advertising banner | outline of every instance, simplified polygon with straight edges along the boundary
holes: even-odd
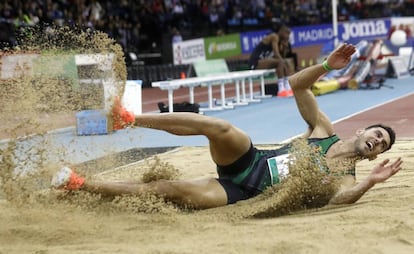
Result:
[[[238,34],[229,34],[229,35],[213,37],[208,37],[204,39],[206,58],[209,59],[215,59],[224,58],[232,56],[241,54],[240,35]]]
[[[244,54],[250,54],[252,51],[262,39],[264,36],[271,32],[271,30],[262,30],[260,31],[254,31],[242,33],[240,35],[241,47],[243,55]]]
[[[224,58],[242,54],[250,54],[255,46],[260,42],[263,37],[272,31],[268,29],[262,30],[245,32],[240,34],[233,34],[215,37],[208,37],[204,39],[195,40],[187,45],[188,40],[174,46],[174,63],[192,63],[198,60]],[[342,42],[357,43],[362,40],[386,39],[388,35],[392,25],[404,23],[403,24],[412,22],[412,18],[410,19],[382,18],[384,19],[370,19],[342,22],[338,22],[338,41]],[[301,47],[320,44],[329,45],[333,46],[334,34],[333,24],[321,24],[317,25],[295,27],[291,27],[291,32],[290,41],[293,47]],[[204,52],[201,51],[201,44],[204,48]],[[177,47],[182,47],[178,51]]]
[[[40,56],[37,54],[21,54],[7,55],[5,54],[0,57],[0,79],[10,79],[22,76],[22,75],[31,76],[33,75],[33,62]]]
[[[291,37],[291,41],[292,47],[296,47],[307,46],[317,44],[322,44],[330,41],[334,38],[333,32],[333,28],[331,24],[324,24],[320,25],[295,27],[291,28],[292,33]]]
[[[175,43],[172,45],[173,49],[173,61],[174,65],[185,64],[190,64],[197,61],[205,60],[206,58],[205,56],[204,41],[201,37],[200,39],[188,40],[180,42]]]
[[[414,17],[394,17],[392,18],[391,19],[391,26],[396,28],[405,30],[407,32],[412,36],[414,33]]]
[[[383,19],[375,19],[361,20],[349,22],[340,22],[338,25],[338,40],[341,42],[345,42],[356,43],[365,39],[367,40],[381,38],[386,38],[391,27],[391,20],[387,18]],[[315,44],[323,44],[330,42],[334,39],[333,28],[332,24],[323,24],[321,25],[295,27],[291,28],[292,32],[291,41],[293,47],[300,47]]]
[[[387,38],[389,32],[391,27],[391,20],[387,18],[388,19],[373,19],[361,20],[350,22],[344,22],[339,24],[338,29],[338,33],[339,41],[355,43],[359,41],[364,39],[368,40],[379,39],[383,39]]]

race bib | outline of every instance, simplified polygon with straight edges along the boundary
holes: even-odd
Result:
[[[285,154],[277,156],[267,159],[268,166],[271,178],[271,181],[272,185],[280,183],[281,180],[286,177],[289,173],[289,165],[290,161],[289,154]]]

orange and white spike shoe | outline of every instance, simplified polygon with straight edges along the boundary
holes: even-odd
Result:
[[[294,96],[293,92],[294,91],[285,89],[277,93],[278,98],[279,97],[283,97],[286,98]]]
[[[286,92],[286,96],[284,97],[290,97],[294,96],[293,91],[287,79],[286,79],[284,83],[284,89]]]
[[[278,97],[289,97],[289,94],[287,90],[283,89],[284,90],[278,91],[277,96]]]
[[[79,176],[78,174],[68,167],[63,167],[52,177],[51,184],[52,187],[57,189],[74,190],[79,190],[85,182],[85,178]]]
[[[128,111],[123,107],[119,98],[120,97],[115,97],[114,103],[112,108],[113,128],[115,130],[119,130],[125,128],[130,125],[133,125],[134,121],[135,121],[135,117],[133,113]]]

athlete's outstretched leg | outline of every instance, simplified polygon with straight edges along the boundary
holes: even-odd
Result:
[[[127,182],[126,181],[120,182],[96,181],[90,180],[78,175],[75,171],[67,167],[63,167],[54,175],[50,185],[56,189],[62,189],[74,191],[82,190],[84,191],[101,194],[102,196],[111,197],[123,195],[133,195],[154,194],[180,205],[189,205],[195,208],[209,208],[226,205],[228,201],[226,192],[221,184],[217,180],[212,178],[200,180],[178,180],[174,181],[166,180],[162,180],[146,183],[139,183],[135,181]]]
[[[214,162],[220,165],[227,165],[233,162],[242,156],[250,147],[250,138],[242,131],[225,120],[208,116],[192,113],[183,112],[181,113],[145,114],[139,115],[136,116],[135,125],[141,127],[163,130],[176,135],[203,135],[207,137],[209,141],[211,155]]]
[[[169,180],[162,180],[146,183],[109,182],[99,181],[86,181],[81,188],[82,190],[95,193],[99,193],[105,196],[138,195],[152,193],[167,200],[179,205],[184,205],[199,209],[213,208],[214,207],[223,206],[227,204],[227,194],[223,188],[216,179],[210,178],[209,179],[193,180],[177,180],[173,181]]]

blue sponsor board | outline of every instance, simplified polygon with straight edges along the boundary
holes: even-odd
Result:
[[[338,29],[338,35],[339,41],[354,43],[358,42],[362,40],[386,39],[391,28],[391,19],[387,18],[382,19],[374,19],[362,20],[351,22],[344,22],[339,24]]]
[[[391,27],[391,19],[387,18],[383,19],[375,19],[361,20],[350,22],[342,22],[338,23],[338,41],[353,43],[356,43],[362,40],[369,40],[386,38]],[[323,24],[321,25],[296,27],[291,28],[293,36],[291,38],[292,47],[298,47],[316,44],[324,44],[333,40],[334,36],[333,28],[332,24]]]
[[[261,41],[263,37],[271,32],[271,30],[262,30],[260,31],[254,31],[242,33],[240,34],[240,38],[242,53],[245,54],[250,54],[256,45]]]
[[[385,18],[383,19],[375,19],[361,20],[350,22],[342,22],[338,23],[338,41],[343,42],[356,43],[362,40],[384,39],[386,38],[391,27],[391,18]],[[292,32],[290,40],[293,47],[300,47],[318,44],[326,44],[333,43],[334,37],[334,30],[332,24],[323,24],[318,25],[295,27],[291,27]],[[243,54],[247,54],[251,53],[253,49],[270,30],[263,30],[259,31],[256,31],[241,33],[240,36],[242,51]]]
[[[312,45],[317,44],[322,44],[331,41],[334,37],[333,28],[331,24],[324,24],[320,25],[307,26],[295,27],[291,28],[292,32],[291,39],[292,47],[299,47]]]

